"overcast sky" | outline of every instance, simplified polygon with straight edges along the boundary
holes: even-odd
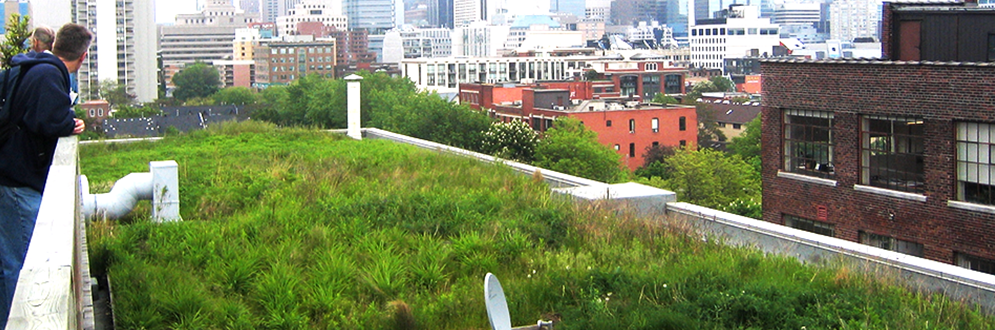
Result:
[[[197,0],[156,0],[156,23],[170,23],[174,22],[175,16],[182,13],[192,13],[196,12],[196,4]]]

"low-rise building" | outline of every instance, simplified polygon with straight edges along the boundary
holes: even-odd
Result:
[[[522,121],[538,131],[545,131],[552,127],[556,118],[563,116],[577,118],[588,128],[598,133],[600,143],[613,148],[622,156],[623,165],[632,171],[644,164],[643,155],[647,148],[654,146],[695,146],[697,136],[697,119],[695,106],[653,104],[639,101],[634,98],[603,98],[595,95],[593,82],[579,82],[543,83],[535,85],[515,85],[469,84],[460,85],[460,102],[478,110],[487,111],[490,116],[503,122]]]
[[[995,120],[992,116],[995,99],[987,86],[995,85],[995,67],[982,62],[993,58],[990,49],[978,46],[995,32],[995,10],[979,8],[970,3],[885,3],[883,43],[886,59],[797,60],[767,60],[761,64],[764,96],[762,142],[763,220],[985,272],[995,273],[995,246],[990,238],[995,236],[995,162],[991,156],[995,145]]]

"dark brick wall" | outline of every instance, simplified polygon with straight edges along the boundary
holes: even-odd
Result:
[[[815,62],[793,63],[771,61],[762,64],[763,86],[763,103],[762,166],[764,220],[783,224],[782,213],[817,220],[817,208],[822,205],[828,209],[827,222],[835,224],[837,237],[857,242],[859,230],[922,243],[926,258],[952,263],[956,252],[963,252],[995,260],[995,215],[952,208],[946,203],[955,197],[956,123],[960,121],[993,122],[995,117],[995,66],[916,65],[846,62]],[[926,202],[921,202],[856,191],[852,187],[860,182],[860,125],[861,115],[918,115],[924,118],[925,130],[924,169]],[[834,112],[834,159],[836,171],[836,186],[832,187],[776,176],[783,165],[781,138],[783,109],[820,110]]]

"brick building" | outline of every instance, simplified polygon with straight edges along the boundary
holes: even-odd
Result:
[[[316,74],[329,78],[334,78],[336,59],[336,45],[334,40],[316,40],[308,42],[271,42],[261,46],[256,52],[257,70],[266,70],[267,83],[286,84],[308,74]]]
[[[764,220],[806,230],[995,274],[995,171],[995,115],[995,94],[995,67],[988,63],[946,61],[995,59],[989,49],[975,45],[959,45],[954,41],[990,39],[995,31],[995,11],[961,3],[884,4],[884,53],[894,59],[910,59],[912,49],[920,61],[864,60],[768,60],[762,63],[763,89],[762,175]],[[967,25],[981,16],[987,17],[984,24]],[[908,47],[906,42],[916,42],[915,47]],[[920,31],[896,32],[913,28]],[[940,30],[958,35],[943,35]]]
[[[361,63],[369,64],[376,62],[376,53],[369,51],[369,45],[368,32],[364,29],[359,29],[354,31],[350,31],[343,29],[337,29],[332,26],[327,26],[318,22],[302,22],[297,25],[297,34],[304,35],[311,35],[317,38],[327,38],[334,39],[336,43],[336,61],[338,68],[336,77],[344,77],[344,71],[350,66],[356,66]]]
[[[631,171],[643,165],[644,161],[642,157],[648,147],[655,145],[670,146],[695,146],[697,136],[697,119],[695,106],[649,104],[626,98],[581,97],[595,95],[592,82],[555,82],[532,85],[505,86],[489,84],[460,84],[460,102],[476,109],[488,111],[489,115],[504,122],[519,120],[526,122],[536,131],[545,131],[552,127],[556,117],[565,116],[579,119],[587,127],[598,134],[599,142],[615,149],[622,157],[623,164]]]
[[[105,100],[91,100],[80,104],[79,107],[86,112],[86,118],[91,119],[91,122],[94,127],[87,127],[88,130],[97,131],[102,130],[103,122],[110,117],[111,109],[109,103]]]

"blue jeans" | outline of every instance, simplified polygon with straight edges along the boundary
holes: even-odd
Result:
[[[0,329],[5,328],[19,274],[24,262],[26,254],[33,232],[41,201],[41,193],[31,188],[25,187],[8,187],[0,185],[0,300]]]

